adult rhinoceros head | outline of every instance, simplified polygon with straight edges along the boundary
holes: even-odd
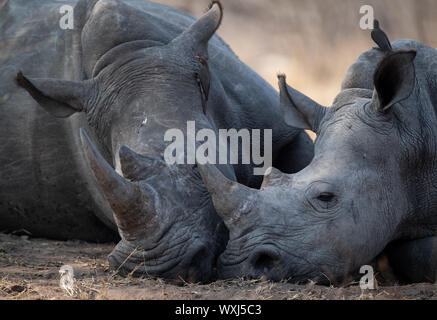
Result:
[[[332,107],[327,109],[286,85],[285,76],[280,76],[281,102],[285,118],[290,125],[312,130],[318,134],[315,144],[315,157],[311,164],[299,173],[290,175],[284,174],[274,169],[265,177],[261,190],[251,189],[226,179],[215,167],[203,166],[199,169],[213,198],[214,204],[230,231],[230,240],[224,253],[220,256],[218,267],[222,277],[243,276],[258,277],[263,275],[275,280],[288,278],[297,282],[309,279],[339,281],[373,259],[389,242],[408,230],[417,235],[424,230],[421,226],[404,228],[419,196],[425,194],[417,183],[418,172],[425,172],[433,153],[427,147],[428,138],[433,134],[423,116],[425,96],[418,88],[414,65],[415,51],[392,53],[383,59],[374,73],[375,90],[347,89],[338,95]]]
[[[85,112],[90,126],[94,134],[89,136],[81,129],[81,137],[83,148],[99,185],[112,209],[122,240],[109,257],[111,267],[123,273],[131,273],[194,281],[204,281],[210,278],[215,261],[226,240],[227,234],[197,170],[194,165],[169,165],[163,159],[164,150],[167,145],[164,140],[165,132],[172,127],[185,131],[188,121],[195,121],[198,128],[214,128],[214,124],[203,112],[202,98],[196,76],[202,66],[196,56],[208,57],[207,44],[221,22],[222,10],[219,2],[214,2],[208,12],[175,39],[166,44],[145,40],[128,41],[111,48],[98,59],[93,67],[92,78],[84,81],[67,81],[55,79],[29,79],[19,73],[18,81],[42,107],[57,117],[67,117],[77,112]],[[118,20],[134,19],[134,12],[118,1],[100,1],[93,10],[102,15],[115,14]],[[93,52],[99,51],[98,44],[85,40],[83,51],[87,59],[94,59]],[[84,27],[82,38],[100,41],[98,37],[90,36],[91,28]],[[129,13],[122,15],[113,12],[119,7]],[[100,34],[101,42],[105,43],[108,35]]]

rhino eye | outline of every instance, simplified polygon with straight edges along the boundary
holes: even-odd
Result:
[[[322,181],[314,181],[309,187],[306,191],[306,196],[307,204],[312,207],[313,210],[309,210],[314,213],[316,212],[324,214],[328,211],[332,213],[331,211],[336,207],[339,201],[340,195],[338,191],[338,187],[334,184]]]
[[[324,192],[320,194],[317,198],[319,200],[323,202],[332,202],[334,200],[335,196],[334,194],[328,192]]]

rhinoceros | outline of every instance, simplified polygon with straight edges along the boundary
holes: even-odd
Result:
[[[437,203],[436,175],[437,171],[437,51],[419,41],[408,39],[393,42],[393,51],[386,52],[376,47],[362,54],[348,71],[340,92],[330,108],[321,105],[289,86],[284,75],[279,76],[281,107],[287,123],[299,128],[311,130],[317,134],[314,159],[306,168],[295,174],[286,174],[273,168],[266,174],[261,189],[256,190],[227,179],[215,168],[208,165],[200,167],[201,174],[213,198],[215,207],[230,231],[230,239],[226,249],[219,258],[218,267],[220,276],[225,278],[238,276],[257,277],[264,276],[273,280],[288,279],[294,282],[316,281],[322,283],[340,283],[357,274],[362,266],[371,263],[387,246],[387,254],[394,270],[403,281],[434,281],[437,268],[436,249],[437,214],[435,210]]]
[[[0,108],[0,230],[25,229],[34,236],[61,239],[80,239],[90,241],[108,241],[121,236],[121,240],[108,258],[111,267],[122,274],[146,275],[190,281],[206,281],[211,278],[218,254],[223,250],[228,238],[228,232],[217,214],[195,164],[168,164],[163,157],[167,143],[163,139],[168,128],[177,128],[185,132],[188,121],[195,121],[196,129],[243,128],[272,129],[273,163],[286,172],[296,172],[309,163],[313,155],[313,142],[303,130],[290,127],[283,121],[277,101],[279,96],[277,92],[239,59],[222,39],[214,34],[222,19],[222,6],[217,0],[198,21],[181,11],[162,5],[141,0],[117,1],[113,0],[39,1],[12,0],[4,2],[0,12],[1,29],[0,56],[0,94],[2,101]],[[227,178],[255,187],[262,182],[253,174],[253,165],[218,165]],[[197,75],[205,65],[200,63],[199,57],[208,62],[209,72],[203,72],[203,79],[211,82],[207,98]],[[65,15],[70,9],[64,5],[71,5],[74,11],[74,28],[69,30]]]

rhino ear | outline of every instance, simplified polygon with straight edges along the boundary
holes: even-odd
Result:
[[[280,103],[285,122],[289,125],[296,128],[310,130],[317,133],[319,125],[325,114],[327,108],[319,104],[308,97],[287,85],[285,75],[281,74],[278,75],[280,92]]]
[[[25,89],[47,112],[58,118],[66,118],[77,112],[80,112],[86,110],[86,104],[91,94],[94,84],[94,80],[78,81],[71,81],[46,78],[39,78],[31,79],[24,76],[21,71],[19,71],[16,78],[18,85]]]
[[[172,41],[173,44],[182,46],[191,53],[204,57],[208,57],[207,51],[208,43],[211,37],[213,36],[220,25],[223,17],[223,8],[220,1],[213,1],[208,11],[179,36]]]
[[[414,49],[410,51],[400,51],[389,54],[378,65],[374,74],[374,81],[375,89],[373,98],[379,111],[385,112],[391,108],[395,104],[407,99],[411,94],[415,86],[416,79],[414,61],[417,53]]]

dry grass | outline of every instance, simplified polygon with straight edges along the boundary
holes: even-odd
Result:
[[[0,299],[8,299],[12,300],[27,299],[61,300],[66,299],[104,300],[109,299],[144,299],[223,300],[231,299],[270,300],[352,300],[409,299],[437,299],[436,285],[422,284],[407,286],[381,286],[375,291],[362,291],[356,284],[338,288],[318,286],[313,283],[301,286],[283,282],[275,283],[264,280],[241,280],[219,281],[205,285],[184,283],[176,285],[160,279],[121,277],[108,269],[107,256],[115,244],[93,244],[77,241],[62,242],[0,234]],[[75,272],[74,292],[69,294],[59,287],[59,268],[65,264],[71,265]]]

